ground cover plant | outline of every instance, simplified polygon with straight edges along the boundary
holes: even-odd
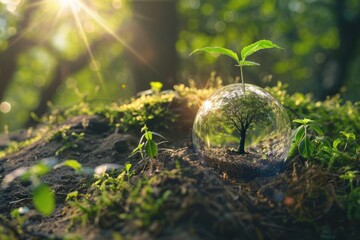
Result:
[[[154,92],[148,95],[139,97],[129,104],[121,103],[99,108],[87,103],[71,110],[58,110],[42,119],[53,119],[50,124],[41,125],[30,134],[26,132],[23,141],[8,143],[8,147],[2,150],[0,174],[2,183],[14,171],[26,166],[29,179],[15,178],[1,189],[0,202],[1,209],[0,232],[1,239],[86,239],[96,239],[101,236],[116,239],[137,238],[141,239],[158,238],[251,239],[268,239],[291,238],[297,239],[340,238],[354,239],[359,233],[358,226],[360,219],[359,188],[359,157],[360,103],[342,102],[339,95],[321,102],[312,101],[311,96],[298,93],[291,95],[287,94],[285,85],[266,88],[284,104],[293,122],[294,135],[291,156],[283,170],[276,176],[257,178],[246,181],[231,177],[227,172],[219,172],[204,164],[194,152],[189,134],[190,130],[189,117],[194,118],[199,103],[219,86],[219,82],[214,78],[208,89],[198,89],[194,86],[178,85],[173,92]],[[55,157],[57,163],[38,171],[33,170],[45,165],[43,159]],[[134,121],[128,121],[130,114],[136,119],[140,112],[144,118]],[[157,146],[161,141],[163,135],[169,142]],[[64,147],[69,143],[75,143],[78,147]],[[144,155],[136,154],[129,158],[132,153],[139,151]],[[86,105],[88,115],[81,107]],[[156,126],[156,122],[167,123]],[[144,128],[143,122],[150,124]]]

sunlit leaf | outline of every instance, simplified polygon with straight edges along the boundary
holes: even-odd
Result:
[[[78,196],[79,192],[77,191],[73,191],[69,193],[68,193],[66,198],[65,201],[67,201],[71,199],[76,199]]]
[[[125,168],[126,172],[129,172],[132,166],[132,164],[128,163],[125,165]]]
[[[67,166],[74,169],[76,171],[80,171],[82,167],[82,165],[76,160],[67,160],[63,162],[54,166],[54,169],[64,166]]]
[[[198,49],[197,49],[190,54],[191,55],[195,53],[203,51],[204,52],[210,53],[214,53],[226,55],[232,58],[236,61],[239,62],[239,60],[238,55],[234,52],[232,50],[220,47],[206,47]]]
[[[347,140],[355,140],[356,138],[355,134],[350,132],[349,134],[349,132],[341,131],[339,132],[345,136]]]
[[[338,150],[338,146],[341,142],[341,139],[335,139],[333,142],[333,148]]]
[[[309,138],[307,137],[306,137],[302,140],[301,140],[298,146],[298,148],[299,152],[302,157],[307,158],[311,156],[312,155],[312,151],[313,149]]]
[[[311,124],[310,126],[318,135],[322,136],[323,135],[323,131],[322,130],[319,126],[315,124]]]
[[[243,48],[241,52],[241,57],[244,62],[246,58],[256,52],[263,49],[278,48],[280,49],[281,48],[277,45],[268,40],[260,40]]]
[[[50,168],[51,167],[47,165],[42,162],[40,162],[30,168],[29,170],[29,174],[32,175],[38,176],[39,177],[44,175],[49,172]]]
[[[145,132],[144,131],[146,132],[148,129],[146,125],[144,125],[141,130],[141,132]]]
[[[147,131],[144,135],[147,141],[148,140],[152,140],[152,135],[153,135],[151,131]]]
[[[306,125],[310,123],[314,122],[314,121],[310,119],[305,118],[303,119],[296,119],[292,121],[292,122],[301,124]]]
[[[156,144],[153,140],[148,140],[145,145],[145,149],[146,153],[150,158],[154,158],[157,154],[158,152],[158,148]]]
[[[305,135],[305,127],[303,126],[301,126],[297,128],[295,132],[294,139],[296,143],[298,143],[302,140]]]
[[[54,194],[51,190],[48,185],[44,184],[41,184],[35,188],[33,192],[33,202],[35,207],[39,212],[45,216],[47,216],[51,215],[55,208],[55,201]]]
[[[255,62],[249,61],[241,61],[240,64],[242,66],[259,66],[260,64]]]

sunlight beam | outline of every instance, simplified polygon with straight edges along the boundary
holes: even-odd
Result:
[[[126,48],[136,57],[147,66],[156,74],[160,76],[160,75],[157,70],[142,57],[139,53],[116,34],[106,23],[101,17],[96,14],[88,7],[82,2],[78,0],[72,0],[77,2],[82,10],[84,10],[91,17],[106,31],[112,36],[121,44]]]
[[[78,15],[76,12],[75,8],[78,7],[74,4],[78,3],[78,1],[72,0],[67,0],[70,1],[75,5],[70,5],[72,14],[76,22],[78,28],[80,32],[81,37],[83,40],[88,53],[91,59],[91,61],[90,65],[92,65],[97,62],[92,51],[88,40],[85,32]],[[95,72],[100,83],[105,92],[107,92],[107,89],[104,83],[104,81],[103,77],[100,72],[101,71],[96,70]]]
[[[77,2],[79,1],[76,0],[57,0],[61,8],[69,8],[74,9],[74,6],[75,8]]]

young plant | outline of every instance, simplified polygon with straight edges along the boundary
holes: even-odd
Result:
[[[295,131],[293,142],[294,145],[297,146],[298,151],[302,157],[307,158],[313,155],[315,146],[315,142],[311,139],[310,130],[314,131],[316,133],[322,137],[323,133],[319,126],[316,125],[313,120],[305,118],[303,119],[297,119],[293,120],[294,123],[298,123],[301,124]]]
[[[201,51],[211,53],[221,54],[229,56],[237,62],[236,66],[240,67],[241,80],[242,82],[243,88],[243,92],[245,92],[245,87],[243,75],[243,69],[241,69],[245,66],[256,66],[261,64],[254,62],[245,60],[249,57],[249,56],[260,50],[264,49],[277,48],[281,49],[282,48],[268,40],[261,40],[254,43],[244,47],[241,51],[241,60],[238,55],[238,54],[229,49],[224,48],[220,47],[206,47],[194,50],[190,55]]]
[[[20,177],[22,181],[30,181],[32,189],[32,200],[35,207],[39,212],[45,216],[49,216],[55,208],[55,197],[53,192],[50,187],[46,184],[41,182],[40,178],[49,172],[54,164],[56,163],[56,159],[46,159],[39,162],[33,166],[29,167],[21,167],[6,175],[2,183],[2,188],[6,188],[12,181],[19,177]]]
[[[142,160],[143,160],[147,157],[151,158],[155,158],[157,156],[158,152],[158,145],[164,142],[156,143],[153,139],[154,134],[155,135],[165,140],[167,139],[161,135],[160,134],[155,132],[149,131],[146,125],[141,129],[141,132],[144,132],[139,141],[139,142],[138,146],[134,149],[130,157],[138,153],[142,154],[141,155]]]
[[[42,215],[47,216],[51,215],[55,208],[55,195],[51,189],[50,186],[42,182],[41,181],[41,177],[48,173],[53,169],[64,166],[67,166],[72,168],[78,172],[81,170],[81,164],[74,160],[67,160],[60,164],[55,165],[57,161],[55,158],[47,158],[30,167],[22,167],[15,170],[5,176],[2,184],[2,188],[7,188],[11,182],[18,178],[19,178],[23,181],[28,181],[31,183],[32,191],[32,200],[35,207]]]

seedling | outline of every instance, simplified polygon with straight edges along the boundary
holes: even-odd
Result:
[[[41,181],[41,177],[48,173],[53,169],[64,166],[68,166],[78,172],[81,170],[81,164],[75,160],[67,160],[62,163],[55,165],[57,161],[55,158],[47,158],[30,167],[21,167],[6,175],[2,183],[2,188],[7,188],[11,182],[18,178],[24,181],[30,181],[32,189],[32,200],[35,207],[42,215],[47,216],[51,215],[55,208],[55,196],[53,192],[49,186]]]
[[[260,50],[264,49],[277,48],[281,49],[282,48],[268,40],[261,40],[254,43],[244,47],[241,51],[241,58],[240,60],[238,54],[229,49],[220,47],[206,47],[194,50],[190,55],[201,51],[211,53],[221,54],[229,56],[237,62],[236,66],[240,67],[241,80],[242,82],[243,87],[243,91],[245,94],[245,86],[242,67],[247,66],[256,66],[261,64],[254,62],[245,60],[249,57],[249,56]]]
[[[165,142],[156,143],[153,139],[154,134],[155,135],[165,140],[167,139],[161,135],[160,134],[155,132],[149,131],[146,125],[141,129],[141,132],[145,132],[144,133],[141,137],[138,145],[133,151],[130,157],[138,153],[142,154],[141,155],[142,161],[147,157],[151,158],[155,158],[157,156],[158,152],[158,145]]]
[[[295,130],[294,140],[294,144],[298,146],[298,150],[301,156],[305,158],[312,156],[312,155],[314,151],[314,142],[310,140],[309,129],[313,130],[315,132],[321,136],[323,135],[323,133],[321,129],[315,124],[313,120],[305,118],[303,119],[297,119],[293,120],[294,123],[298,123],[302,125]]]

